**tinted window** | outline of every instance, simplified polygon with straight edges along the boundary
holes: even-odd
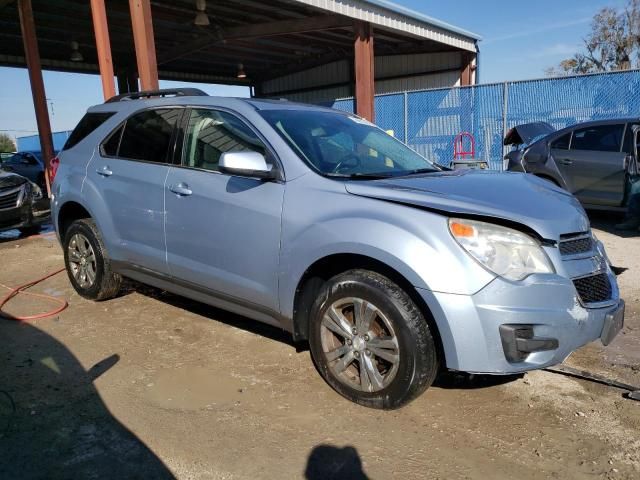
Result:
[[[20,163],[23,157],[23,155],[21,154],[14,154],[14,155],[3,161],[5,162],[2,163],[7,164],[16,164]]]
[[[70,149],[82,140],[101,125],[109,118],[114,115],[115,112],[106,112],[102,113],[87,113],[80,121],[67,140],[62,150]]]
[[[553,149],[557,149],[568,150],[571,137],[571,132],[568,133],[558,138],[551,143],[551,148]]]
[[[604,125],[579,129],[574,131],[571,147],[572,150],[587,150],[609,152],[613,152],[620,151],[624,125]]]
[[[124,127],[124,124],[115,131],[109,136],[102,146],[102,154],[109,156],[117,156],[117,154]]]
[[[218,165],[221,154],[225,152],[252,151],[265,155],[266,151],[265,146],[252,130],[243,122],[232,114],[220,111],[201,109],[203,110],[193,110],[190,115],[184,146],[184,166],[212,170],[218,170]]]
[[[634,154],[633,147],[632,142],[633,144],[633,128],[637,126],[637,124],[628,124],[625,133],[624,141],[623,146],[623,152],[630,154]]]
[[[159,109],[141,112],[129,118],[125,124],[118,152],[119,157],[137,160],[162,163],[166,162],[174,126],[182,111],[175,109]]]

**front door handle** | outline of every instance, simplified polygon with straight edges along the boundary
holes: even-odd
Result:
[[[559,159],[558,162],[563,165],[567,165],[567,166],[572,164],[573,163],[571,159],[566,159],[567,158],[563,159]]]
[[[187,196],[192,195],[192,191],[186,183],[181,182],[176,185],[173,185],[169,186],[169,190],[179,196]]]
[[[113,171],[107,166],[103,166],[103,167],[97,170],[96,172],[100,175],[106,177],[113,175]]]

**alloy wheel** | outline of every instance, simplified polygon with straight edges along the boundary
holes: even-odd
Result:
[[[81,288],[88,289],[92,287],[96,279],[97,269],[96,256],[93,248],[88,239],[80,233],[77,233],[72,236],[68,246],[68,260],[71,272],[73,277]]]
[[[341,382],[350,387],[363,392],[377,392],[387,387],[393,380],[397,374],[400,358],[398,341],[392,324],[379,308],[372,303],[361,298],[349,297],[335,301],[327,310],[322,318],[320,334],[322,349],[330,369]]]

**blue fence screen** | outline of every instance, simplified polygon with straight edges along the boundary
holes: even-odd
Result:
[[[505,133],[515,125],[537,121],[545,121],[558,129],[584,121],[628,117],[640,117],[640,70],[589,75],[428,90],[379,95],[375,97],[375,123],[385,130],[392,130],[394,135],[428,158],[442,165],[449,165],[453,158],[454,138],[462,132],[471,132],[475,141],[475,158],[488,161],[492,169],[502,169],[502,156],[505,152],[502,143]],[[350,112],[354,111],[354,99],[340,99],[331,104],[334,108]]]

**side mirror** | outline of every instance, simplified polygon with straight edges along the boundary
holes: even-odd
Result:
[[[221,155],[219,161],[219,172],[240,176],[244,176],[265,179],[273,179],[277,178],[277,173],[272,166],[267,164],[265,157],[258,152],[244,151],[242,152],[226,152]]]

